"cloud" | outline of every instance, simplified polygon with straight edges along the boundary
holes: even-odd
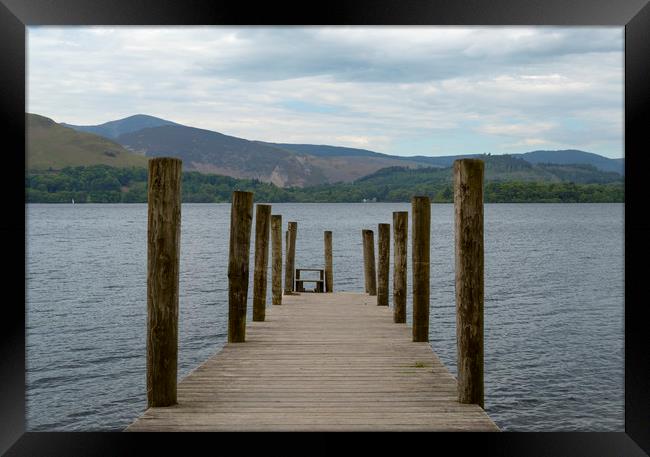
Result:
[[[138,113],[146,113],[190,125],[256,140],[349,145],[402,155],[422,155],[476,152],[520,152],[520,148],[535,146],[587,149],[609,156],[622,156],[623,110],[623,28],[485,27],[28,27],[28,110],[65,122],[83,124],[100,123]]]
[[[619,30],[608,28],[592,29],[502,28],[396,27],[352,28],[346,27],[303,28],[280,28],[242,29],[237,32],[234,46],[235,52],[218,53],[206,62],[197,62],[197,66],[209,74],[226,76],[248,81],[261,81],[290,79],[318,75],[327,75],[339,81],[372,82],[413,82],[446,79],[468,74],[491,74],[498,68],[503,69],[552,61],[560,58],[589,53],[621,52],[622,48],[622,35]]]
[[[483,133],[494,135],[502,135],[520,137],[524,137],[549,130],[555,127],[554,123],[544,122],[539,123],[525,124],[488,124],[480,126],[477,130]]]

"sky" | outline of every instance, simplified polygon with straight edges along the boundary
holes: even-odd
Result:
[[[361,148],[401,156],[419,155],[432,156],[478,153],[504,154],[536,150],[580,149],[613,158],[623,157],[624,109],[624,29],[620,27],[382,27],[245,27],[217,26],[195,27],[63,27],[29,26],[27,36],[27,111],[71,124],[94,125],[136,114],[144,114],[247,139],[273,142],[323,144]]]

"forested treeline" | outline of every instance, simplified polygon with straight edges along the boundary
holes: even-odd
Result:
[[[435,202],[453,202],[453,192],[450,169],[435,168],[410,170],[397,168],[383,170],[352,183],[330,184],[305,188],[281,188],[257,180],[241,179],[195,172],[183,172],[182,187],[182,201],[199,203],[220,202],[229,202],[234,190],[254,191],[256,202],[360,202],[364,200],[375,200],[379,202],[409,202],[413,195],[427,195]],[[73,199],[78,203],[114,203],[147,202],[147,170],[143,168],[115,168],[103,165],[84,167],[69,167],[56,172],[27,174],[25,184],[27,202],[40,203],[68,203]],[[624,181],[602,183],[558,182],[545,182],[525,180],[491,180],[486,169],[485,202],[624,202]]]

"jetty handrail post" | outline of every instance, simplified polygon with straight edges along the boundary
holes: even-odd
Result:
[[[414,196],[411,201],[412,205],[412,258],[413,280],[413,342],[429,342],[429,337],[430,277],[430,222],[431,206],[429,197],[423,196]]]
[[[148,211],[147,286],[147,395],[148,407],[162,407],[177,404],[178,325],[179,305],[179,274],[181,211],[181,177],[182,161],[176,158],[159,157],[148,160]]]
[[[365,289],[370,296],[376,296],[377,292],[376,287],[376,273],[374,247],[374,231],[365,228],[362,232],[364,256]]]
[[[324,244],[325,266],[325,293],[331,293],[334,291],[333,282],[333,265],[332,242],[332,231],[324,231]]]
[[[378,256],[377,289],[377,305],[382,306],[388,306],[389,302],[388,298],[389,284],[390,258],[390,224],[384,223],[380,223],[378,226]]]
[[[297,232],[297,222],[292,221],[288,222],[286,254],[285,275],[285,294],[291,294],[295,291],[295,286],[294,282],[295,278],[295,251]]]
[[[457,329],[458,387],[458,398],[460,403],[472,403],[484,407],[484,236],[483,191],[484,163],[477,159],[463,159],[454,161],[455,253],[455,288]]]
[[[261,204],[257,204],[255,215],[256,222],[255,227],[255,260],[253,286],[253,321],[265,321],[265,313],[267,289],[267,279],[268,259],[271,211],[271,205]]]
[[[394,263],[393,270],[393,317],[394,323],[406,323],[407,274],[407,251],[408,229],[408,212],[402,211],[400,212],[393,212]]]
[[[253,213],[253,192],[234,191],[232,195],[230,233],[228,277],[228,294],[229,302],[228,325],[228,342],[236,343],[245,341],[246,317],[247,307],[249,272],[250,241]]]
[[[282,215],[271,215],[272,261],[272,305],[282,305]]]

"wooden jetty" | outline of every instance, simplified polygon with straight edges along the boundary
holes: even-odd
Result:
[[[229,343],[217,354],[197,368],[178,384],[178,405],[150,408],[126,430],[131,431],[466,431],[498,431],[497,427],[479,405],[459,403],[456,381],[439,360],[427,342],[413,342],[410,328],[405,324],[393,324],[393,311],[384,306],[377,306],[377,297],[359,293],[336,292],[329,294],[304,294],[283,296],[282,306],[268,307],[265,322],[248,322],[245,343]]]
[[[149,199],[147,310],[147,411],[126,429],[140,431],[499,431],[484,411],[483,346],[483,162],[467,158],[454,163],[455,239],[458,379],[452,377],[429,345],[430,271],[430,202],[427,196],[412,197],[412,325],[408,328],[405,314],[406,290],[407,212],[393,212],[394,242],[393,310],[389,303],[390,224],[379,223],[379,273],[375,264],[373,230],[362,229],[366,293],[334,292],[332,232],[324,231],[324,269],[318,269],[317,294],[302,293],[305,280],[295,268],[297,221],[289,221],[286,234],[285,285],[281,295],[281,215],[271,215],[271,206],[257,204],[253,293],[253,321],[247,322],[250,242],[254,200],[252,192],[234,191],[231,209],[230,242],[228,270],[228,344],[177,384],[178,330],[178,275],[180,236],[180,160],[160,157],[149,161]],[[268,256],[270,229],[273,233],[272,284],[273,306],[266,307]]]

